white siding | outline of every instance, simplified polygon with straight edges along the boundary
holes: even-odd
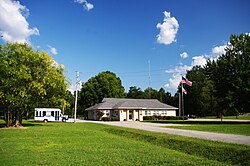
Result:
[[[167,111],[167,116],[176,116],[176,111],[174,110],[170,110],[172,111]]]
[[[126,120],[126,110],[119,110],[120,117],[120,121],[124,121],[125,118]]]
[[[176,110],[143,110],[143,116],[154,116],[152,115],[161,116],[176,116]]]

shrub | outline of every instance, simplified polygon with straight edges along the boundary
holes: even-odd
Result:
[[[144,115],[143,120],[183,120],[183,116],[159,116],[155,115],[157,116],[145,116]],[[189,118],[185,117],[184,116],[184,120],[187,120]]]
[[[102,117],[102,119],[100,120],[105,121],[111,121],[111,117]]]
[[[105,121],[119,121],[118,117],[102,117],[102,119],[100,120]]]
[[[119,121],[118,117],[111,117],[111,121]]]
[[[155,120],[155,117],[153,116],[145,116],[144,115],[143,120]]]

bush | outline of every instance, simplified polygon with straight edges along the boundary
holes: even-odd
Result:
[[[118,117],[111,117],[111,121],[119,121]]]
[[[153,116],[145,116],[144,115],[143,120],[155,120],[155,117]]]
[[[118,117],[102,117],[102,119],[100,120],[105,121],[119,121]]]
[[[143,120],[183,120],[183,116],[145,116],[144,115]],[[184,116],[184,120],[187,120],[189,118],[185,117]]]

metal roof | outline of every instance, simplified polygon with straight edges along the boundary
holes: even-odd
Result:
[[[178,109],[178,108],[162,103],[156,99],[134,99],[116,98],[104,98],[102,102],[95,105],[86,109],[87,110],[100,110],[119,109],[143,109],[147,110],[154,109],[171,110],[175,110]]]

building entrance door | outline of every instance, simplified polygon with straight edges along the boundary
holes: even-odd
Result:
[[[133,118],[133,111],[129,111],[129,120],[132,120]]]

